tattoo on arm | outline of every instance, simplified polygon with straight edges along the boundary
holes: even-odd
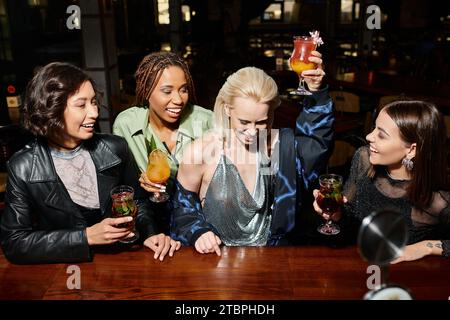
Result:
[[[433,245],[433,243],[431,242],[427,242],[426,245],[427,247],[432,249],[434,247],[440,249],[442,249],[442,243],[440,242],[438,242]]]

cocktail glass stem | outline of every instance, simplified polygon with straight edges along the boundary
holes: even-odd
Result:
[[[339,233],[340,231],[340,227],[331,220],[331,217],[328,221],[318,227],[318,232],[325,235],[335,235]]]
[[[304,85],[304,81],[305,81],[303,77],[299,76],[299,84],[298,88],[294,91],[290,92],[290,94],[295,95],[312,95],[312,93],[306,89]]]
[[[160,202],[164,202],[168,200],[170,196],[167,192],[153,192],[150,196],[150,200],[153,202],[159,203]]]

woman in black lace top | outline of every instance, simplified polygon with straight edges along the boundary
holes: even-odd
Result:
[[[446,135],[445,125],[442,116],[434,105],[420,101],[398,101],[386,105],[380,112],[376,120],[375,129],[365,137],[370,145],[357,150],[353,158],[349,177],[343,190],[347,201],[344,207],[342,220],[337,214],[332,220],[339,220],[345,232],[356,231],[362,219],[375,210],[388,209],[394,210],[402,214],[408,226],[408,244],[401,256],[392,263],[416,260],[428,255],[450,256],[450,193],[447,188]],[[316,211],[322,215],[320,208],[314,203]],[[314,190],[314,195],[317,196],[318,191]]]

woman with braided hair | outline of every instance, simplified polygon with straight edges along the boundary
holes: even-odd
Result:
[[[172,193],[172,186],[178,170],[178,164],[184,147],[192,141],[199,137],[212,126],[212,112],[194,104],[196,100],[193,81],[186,62],[175,53],[167,52],[156,52],[146,55],[139,65],[135,74],[136,82],[136,105],[120,113],[115,120],[112,132],[125,138],[139,168],[142,173],[140,179],[141,186],[148,192],[163,192]],[[152,183],[145,174],[151,146],[167,151],[171,170],[171,176],[167,185]],[[163,232],[168,233],[169,201],[164,203],[151,203],[161,221],[159,223]]]

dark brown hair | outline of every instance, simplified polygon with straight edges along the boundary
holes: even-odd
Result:
[[[425,209],[430,205],[433,196],[433,192],[446,189],[447,187],[447,173],[446,132],[445,123],[442,115],[436,107],[431,103],[423,101],[397,101],[387,104],[383,109],[395,123],[399,129],[401,138],[405,142],[409,144],[416,143],[416,156],[412,159],[414,166],[411,172],[412,177],[408,192],[408,196],[411,202],[418,208]]]
[[[49,137],[61,131],[64,127],[64,111],[67,105],[67,100],[78,91],[81,85],[86,81],[90,81],[95,91],[98,99],[98,94],[93,81],[83,70],[69,63],[53,62],[39,69],[27,86],[23,111],[23,126],[36,136]]]
[[[139,106],[148,106],[148,101],[161,76],[164,69],[170,66],[179,66],[184,72],[186,77],[189,96],[189,100],[195,103],[196,101],[195,90],[191,74],[185,61],[175,53],[160,51],[162,52],[156,52],[149,54],[142,59],[135,73],[136,83],[136,104]]]

